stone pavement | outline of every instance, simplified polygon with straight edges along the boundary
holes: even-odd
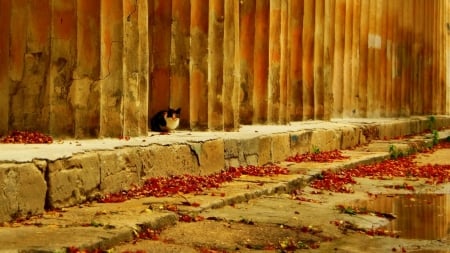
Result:
[[[210,209],[218,208],[266,195],[289,191],[303,186],[322,170],[326,168],[339,168],[382,160],[389,157],[389,146],[394,145],[406,152],[412,147],[426,146],[433,138],[429,135],[408,139],[373,141],[357,150],[344,150],[350,159],[329,164],[319,164],[303,163],[294,165],[282,163],[290,168],[290,174],[271,177],[255,177],[245,176],[225,184],[217,189],[207,191],[204,195],[179,195],[171,197],[134,199],[121,203],[101,203],[90,202],[82,198],[72,202],[68,201],[62,206],[53,205],[58,211],[39,210],[35,213],[29,212],[29,217],[20,223],[6,222],[0,229],[0,252],[63,252],[70,247],[94,249],[96,248],[109,249],[121,242],[130,240],[142,229],[148,227],[156,229],[176,224],[179,218],[178,214],[167,210],[167,206],[174,205],[178,206],[178,212],[193,214]],[[119,153],[123,151],[123,147],[146,147],[150,140],[160,146],[169,148],[184,143],[195,144],[188,149],[197,154],[199,162],[211,159],[207,164],[219,163],[220,169],[191,172],[191,174],[208,174],[232,165],[263,164],[269,162],[278,162],[294,152],[309,152],[312,146],[324,150],[351,148],[371,141],[362,139],[371,136],[363,134],[364,129],[376,129],[377,137],[385,139],[403,135],[426,128],[428,119],[424,118],[413,124],[408,119],[397,125],[398,120],[371,123],[375,128],[367,127],[367,122],[350,123],[336,122],[308,122],[300,126],[294,124],[288,127],[278,127],[243,128],[240,133],[229,133],[225,140],[222,133],[191,133],[181,132],[165,136],[159,135],[146,138],[134,138],[125,143],[121,140],[75,141],[65,141],[48,146],[28,145],[8,145],[9,151],[4,153],[4,145],[0,145],[1,152],[0,160],[8,161],[0,165],[0,169],[11,163],[21,165],[29,163],[36,164],[43,163],[44,171],[53,170],[49,164],[72,159],[78,155],[84,155],[94,152],[104,152]],[[300,131],[307,131],[310,135],[308,141],[296,149],[295,145]],[[222,151],[216,147],[211,147],[201,152],[194,146],[199,143],[203,145],[209,141],[214,141],[214,146],[221,145]],[[288,140],[289,151],[283,151],[283,145],[277,146],[276,137]],[[352,129],[358,136],[344,136],[342,129]],[[270,137],[270,146],[261,145],[261,138]],[[6,182],[10,174],[3,172],[0,176],[1,181]],[[74,162],[68,171],[56,170],[61,174],[67,174],[74,170]],[[47,203],[52,199],[47,188],[44,198]],[[449,131],[440,131],[439,138],[447,138]],[[326,133],[316,140],[314,134],[321,131]],[[354,141],[350,144],[342,145],[345,138]],[[201,204],[198,206],[185,206],[185,202]],[[49,180],[50,172],[44,172],[44,179]],[[24,181],[31,190],[34,182]],[[266,158],[263,157],[266,147],[270,151]],[[61,185],[62,188],[70,186],[71,180],[66,180],[67,186]],[[223,156],[219,161],[214,151]],[[339,136],[339,145],[332,142]],[[247,152],[252,148],[256,148],[255,153]],[[331,128],[334,135],[326,134]],[[119,157],[113,156],[105,160],[114,159]],[[341,129],[340,134],[336,134],[337,129]],[[180,170],[180,174],[190,172]],[[196,169],[201,169],[201,165],[197,165]],[[175,154],[181,150],[174,149]],[[323,138],[328,136],[335,136],[332,138]],[[241,142],[249,139],[249,143]],[[118,177],[126,175],[119,173]],[[410,126],[417,125],[417,129]],[[146,176],[153,175],[142,173]],[[386,125],[391,127],[382,128]]]

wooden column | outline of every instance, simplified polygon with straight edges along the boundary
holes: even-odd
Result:
[[[54,0],[52,3],[51,38],[53,38],[51,42],[49,84],[50,106],[50,110],[49,114],[50,118],[49,127],[52,134],[60,136],[73,136],[75,131],[74,126],[74,114],[70,96],[72,88],[72,74],[76,65],[75,55],[77,50],[76,38],[77,34],[76,17],[76,6],[74,1]],[[41,25],[38,29],[42,29]]]
[[[123,108],[120,116],[123,117],[123,136],[138,136],[141,134],[148,134],[142,123],[147,123],[142,116],[147,114],[147,105],[140,103],[142,102],[140,98],[141,93],[148,94],[148,90],[141,83],[142,74],[140,64],[144,63],[140,59],[141,54],[140,47],[140,43],[147,37],[143,34],[140,34],[142,28],[144,32],[146,27],[139,27],[140,17],[141,12],[147,13],[147,3],[143,4],[145,1],[123,0],[123,13],[122,11],[123,33],[123,54],[122,58],[123,66],[123,93],[122,97],[123,101]]]
[[[254,70],[253,63],[254,65],[254,50],[255,28],[255,0],[243,0],[240,5],[239,12],[240,17],[239,38],[240,72],[240,112],[239,112],[241,124],[251,124],[253,116],[253,92]]]
[[[333,95],[332,91],[333,83],[333,74],[334,52],[334,36],[335,4],[335,0],[331,1],[325,1],[324,8],[324,35],[323,54],[324,58],[323,63],[324,66],[323,71],[324,99],[324,113],[323,120],[330,120],[333,110]]]
[[[269,28],[269,20],[270,0],[257,0],[255,7],[255,31],[254,62],[253,64],[254,68],[254,85],[253,104],[254,110],[253,119],[253,123],[265,123],[267,119],[268,95],[268,72]]]
[[[76,67],[73,74],[74,78],[71,90],[71,100],[73,108],[74,128],[74,136],[78,138],[97,137],[100,130],[100,89],[99,85],[100,73],[100,40],[101,36],[92,36],[92,34],[100,34],[100,1],[78,0],[76,8],[77,13],[76,17],[77,21],[76,32],[77,35],[76,42],[77,53],[76,58]]]
[[[360,117],[360,112],[358,107],[360,96],[358,88],[359,88],[359,77],[360,55],[360,49],[359,51],[360,43],[361,19],[361,0],[353,0],[352,8],[352,18],[351,27],[352,31],[351,48],[351,70],[349,74],[351,73],[351,78],[350,96],[351,96],[349,108],[347,111],[348,116],[355,117]]]
[[[413,8],[413,15],[415,18],[413,51],[412,54],[415,57],[413,65],[412,91],[413,91],[412,98],[412,114],[423,114],[423,104],[422,91],[423,93],[422,83],[425,81],[423,77],[424,61],[423,49],[424,47],[424,41],[423,36],[425,33],[424,21],[426,17],[424,15],[424,5],[427,4],[425,1],[419,0],[415,0]]]
[[[324,81],[324,68],[323,70],[324,62],[324,11],[325,5],[324,0],[315,0],[314,28],[314,37],[313,44],[314,42],[313,55],[313,89],[314,99],[313,101],[314,119],[324,119],[324,106],[325,98]]]
[[[385,36],[386,49],[385,78],[385,84],[386,88],[384,92],[386,98],[385,101],[385,109],[387,117],[394,117],[393,106],[393,101],[395,98],[393,94],[393,82],[392,78],[393,74],[393,57],[394,59],[393,51],[394,39],[393,34],[395,30],[394,25],[395,16],[396,14],[394,10],[394,6],[392,1],[386,1],[386,38]]]
[[[432,83],[431,85],[432,77],[432,56],[431,58],[432,53],[432,49],[431,45],[432,41],[431,39],[432,35],[432,19],[426,18],[424,24],[425,28],[424,37],[424,64],[425,62],[424,69],[424,75],[423,88],[422,86],[423,92],[423,98],[424,104],[423,113],[427,114],[431,114],[432,108],[432,99],[430,99],[432,96]],[[432,15],[432,11],[431,4],[424,4],[424,13],[425,17],[429,17]]]
[[[191,97],[189,100],[190,104],[189,108],[184,109],[184,113],[190,113],[190,128],[193,130],[203,130],[207,129],[208,123],[208,43],[208,17],[209,1],[199,0],[191,0],[191,25],[190,29],[191,33],[191,46],[190,51],[191,55],[190,68],[190,89],[189,93]]]
[[[289,61],[288,84],[288,121],[297,121],[303,119],[303,102],[302,79],[302,60],[303,54],[302,33],[304,9],[303,0],[291,1],[289,3],[288,40],[289,50]]]
[[[400,59],[401,51],[401,34],[400,36],[401,31],[402,17],[401,10],[403,5],[398,1],[392,1],[393,6],[395,14],[394,21],[392,26],[394,30],[393,33],[392,58],[393,63],[392,70],[393,71],[392,75],[393,97],[393,115],[391,116],[397,117],[401,115],[401,109],[400,111],[401,101],[401,57]]]
[[[411,55],[412,50],[412,37],[413,17],[412,0],[408,0],[404,5],[403,20],[403,30],[402,32],[403,36],[403,40],[402,51],[403,49],[402,58],[402,81],[401,86],[402,102],[401,111],[403,116],[409,116],[411,112],[411,90],[408,86],[412,84],[411,83],[412,72],[411,67],[413,59]]]
[[[445,8],[444,6],[443,8],[444,12],[447,13],[444,17],[443,21],[445,26],[443,31],[445,39],[443,43],[445,43],[444,45],[445,49],[444,54],[445,52],[445,70],[444,68],[445,76],[445,113],[448,114],[450,113],[450,36],[450,26],[449,28],[450,20],[450,15],[448,15],[449,12],[450,14],[450,4],[448,1],[444,1]]]
[[[10,43],[11,31],[10,27],[11,15],[11,0],[2,1],[2,7],[0,10],[0,30],[3,31],[3,36],[0,37],[0,136],[8,133],[9,129],[9,117],[10,109],[9,105],[10,97],[10,89],[9,91],[10,83],[9,73],[10,63]]]
[[[208,54],[209,72],[208,83],[208,128],[212,130],[223,130],[223,96],[222,92],[223,80],[223,67],[224,47],[223,43],[224,29],[224,0],[213,0],[208,2],[210,3],[209,10],[208,50],[209,48]]]
[[[440,4],[439,8],[438,8],[440,12],[439,17],[439,46],[440,50],[439,65],[439,72],[441,92],[440,94],[442,102],[441,103],[441,109],[440,114],[447,114],[446,105],[446,90],[447,92],[446,85],[446,37],[448,37],[447,32],[447,18],[448,12],[446,12],[446,6],[448,3],[448,1],[440,0]]]
[[[375,102],[376,97],[375,97],[377,86],[376,80],[377,76],[375,64],[376,64],[376,56],[378,37],[376,33],[377,13],[377,0],[369,0],[369,18],[368,41],[368,55],[367,62],[368,66],[367,71],[367,103],[368,113],[367,117],[376,117],[379,111]]]
[[[342,59],[344,59],[345,33],[345,10],[346,4],[345,0],[336,0],[335,9],[335,35],[334,60],[333,83],[333,89],[334,104],[333,117],[342,117],[343,109],[343,87],[344,89],[343,80],[343,68]]]
[[[302,42],[303,48],[302,67],[303,89],[303,120],[314,119],[314,71],[313,67],[314,55],[314,40],[315,18],[315,0],[304,0],[304,10],[303,25]]]
[[[363,0],[365,1],[361,1],[360,27],[359,44],[360,44],[359,48],[360,56],[359,64],[358,87],[358,106],[359,116],[363,117],[367,117],[367,111],[369,110],[367,104],[368,96],[367,91],[368,69],[369,68],[368,61],[368,52],[369,18],[369,12],[370,2],[367,0]]]
[[[353,10],[354,0],[346,0],[345,7],[344,35],[344,46],[343,69],[343,86],[342,97],[343,103],[342,107],[343,111],[342,113],[344,117],[348,117],[352,116],[352,105],[354,102],[356,94],[352,94],[352,64],[352,47],[353,25]]]
[[[139,38],[138,47],[138,59],[137,59],[139,75],[138,80],[138,92],[139,90],[138,99],[139,106],[138,113],[139,123],[135,127],[139,129],[139,134],[142,135],[147,136],[148,132],[148,106],[149,96],[148,98],[149,90],[149,53],[150,55],[148,38],[149,30],[149,9],[148,0],[137,0],[139,10],[138,15],[138,32]]]
[[[49,89],[50,89],[48,79],[46,78],[49,72],[50,59],[51,55],[50,49],[52,44],[56,43],[57,38],[53,38],[50,43],[51,11],[50,2],[30,1],[24,6],[18,7],[28,11],[24,13],[27,17],[26,47],[24,54],[24,71],[20,86],[21,86],[23,98],[22,107],[14,107],[21,111],[22,116],[22,123],[20,127],[14,129],[33,130],[48,132],[49,126],[49,117],[43,116],[48,114],[50,109],[48,106],[50,100]],[[16,32],[22,32],[19,30]]]
[[[239,61],[237,56],[238,48],[237,49],[238,41],[239,23],[238,19],[239,15],[239,0],[228,0],[224,2],[224,46],[223,44],[224,54],[223,59],[225,64],[223,66],[223,86],[222,90],[223,102],[223,121],[225,131],[232,131],[238,129],[238,117],[239,119],[238,110],[239,110],[238,97],[239,78],[237,74],[239,71]]]
[[[268,123],[278,123],[279,116],[280,102],[280,75],[281,53],[280,34],[281,36],[281,0],[270,0],[269,37],[269,50],[268,52],[269,56],[268,61],[269,65],[268,80]]]
[[[152,36],[151,45],[151,79],[150,81],[148,113],[149,117],[151,117],[157,112],[161,110],[166,110],[170,105],[170,61],[171,43],[172,1],[162,0],[151,0],[148,7],[152,15],[149,15],[150,21],[150,27],[149,32]]]
[[[181,108],[180,124],[180,128],[187,127],[189,123],[190,88],[189,87],[190,80],[189,69],[190,35],[190,23],[191,17],[190,4],[190,0],[177,0],[172,2],[172,12],[171,37],[170,68],[170,108]]]
[[[378,73],[379,79],[378,101],[380,109],[380,117],[387,117],[387,108],[386,104],[387,100],[386,94],[387,86],[386,66],[387,62],[387,39],[386,41],[387,33],[387,5],[390,0],[381,0],[379,3],[379,7],[380,15],[378,27],[379,27],[380,42],[379,59],[379,66]]]
[[[289,1],[287,0],[281,0],[281,20],[280,43],[280,49],[281,53],[280,64],[280,109],[278,121],[280,124],[284,124],[288,123],[288,76],[289,58],[288,30],[289,13],[288,9]]]
[[[123,58],[123,19],[123,6],[121,1],[115,1],[101,0],[101,29],[100,33],[101,39],[101,61],[100,76],[101,102],[100,136],[124,136],[123,119],[121,114],[123,109]]]

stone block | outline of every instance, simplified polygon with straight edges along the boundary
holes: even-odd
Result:
[[[151,177],[187,174],[198,174],[199,163],[197,159],[194,155],[191,146],[185,144],[161,145],[154,144],[147,147],[144,147],[138,150],[138,154],[142,164],[142,176],[147,178]],[[223,150],[222,152],[222,160],[223,158]]]
[[[140,181],[142,172],[142,161],[139,156],[138,152],[138,148],[128,148],[124,149],[120,149],[113,151],[100,152],[99,156],[101,173],[100,178],[100,190],[104,193],[110,193],[117,192],[128,189],[134,185],[140,185]]]
[[[258,137],[252,137],[250,138],[243,138],[239,140],[239,152],[239,161],[240,165],[244,166],[249,165],[258,165],[258,160],[260,144],[260,138]]]
[[[338,149],[340,148],[341,140],[341,133],[342,132],[333,130],[318,129],[314,131],[313,132],[311,138],[311,152],[313,148],[317,148],[321,151],[328,151]]]
[[[19,164],[7,163],[5,164],[0,164],[0,222],[8,221],[20,217],[30,215],[34,215],[42,213],[44,209],[47,187],[43,174],[33,163]]]
[[[290,145],[290,136],[287,132],[282,134],[276,134],[272,135],[272,145],[271,150],[272,158],[272,162],[277,162],[284,161],[291,154]]]
[[[272,151],[272,138],[273,137],[264,135],[259,138],[258,146],[254,147],[259,149],[258,150],[256,154],[258,159],[257,161],[258,165],[263,165],[268,163],[273,162]]]
[[[342,132],[341,133],[341,138],[340,149],[346,149],[354,147],[359,144],[360,140],[359,138],[361,130],[359,128],[350,126],[344,126],[346,127],[341,127],[338,131]]]
[[[302,154],[306,153],[311,151],[311,145],[312,131],[310,130],[304,130],[306,131],[302,131],[294,132],[290,133],[290,137],[291,155]]]
[[[237,139],[225,139],[223,140],[224,150],[224,158],[227,159],[234,158],[238,158],[239,156],[240,147],[239,140]]]
[[[91,153],[79,154],[67,159],[62,159],[48,164],[48,199],[50,207],[63,207],[72,206],[76,204],[82,203],[92,194],[99,190],[100,182],[100,166],[98,154],[92,151]]]
[[[199,173],[203,175],[213,174],[219,172],[225,168],[224,149],[224,141],[221,139],[217,139],[215,140],[211,140],[203,142],[195,143],[190,143],[191,147],[197,158],[199,166]]]

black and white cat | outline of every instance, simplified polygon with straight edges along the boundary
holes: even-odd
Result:
[[[175,130],[179,125],[181,108],[176,109],[168,108],[168,110],[166,110],[160,111],[153,116],[150,121],[150,127],[152,131],[161,132],[167,132]]]

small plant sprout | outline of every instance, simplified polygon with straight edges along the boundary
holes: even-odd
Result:
[[[434,115],[430,115],[429,117],[428,124],[428,128],[430,131],[434,129],[435,128],[436,120],[435,116]]]
[[[319,147],[315,145],[314,146],[313,144],[312,149],[313,154],[319,154],[321,152]]]
[[[433,146],[437,145],[439,142],[439,132],[437,130],[433,130],[432,133],[432,140]]]
[[[403,151],[398,149],[395,145],[391,144],[389,147],[390,158],[392,159],[396,159],[400,157],[403,157],[404,155]]]

